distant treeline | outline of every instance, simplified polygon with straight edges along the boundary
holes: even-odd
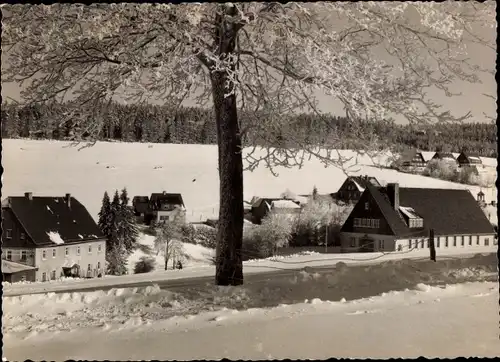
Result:
[[[70,116],[61,123],[61,115],[69,114],[67,105],[58,103],[23,106],[3,103],[1,112],[3,138],[22,138],[68,140],[74,140],[76,135],[95,138],[99,140],[115,140],[135,142],[202,144],[216,144],[216,129],[212,110],[192,107],[173,108],[168,106],[141,104],[129,105],[114,103],[96,109],[86,122],[76,122]],[[392,122],[364,122],[356,125],[356,134],[375,135],[384,144],[401,148],[413,147],[422,150],[459,152],[463,150],[486,157],[497,157],[496,125],[490,123],[442,124],[431,126],[397,125]],[[328,144],[328,140],[344,135],[338,149],[347,149],[359,147],[356,143],[356,137],[348,137],[352,130],[352,125],[346,118],[330,115],[322,116],[321,121],[315,114],[298,114],[286,123],[294,130],[295,140],[315,145]],[[240,114],[241,127],[246,130],[243,135],[243,144],[248,145],[258,145],[288,142],[277,125],[265,129],[265,117],[251,116]]]

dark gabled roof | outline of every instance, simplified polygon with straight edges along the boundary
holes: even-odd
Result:
[[[474,234],[483,234],[494,233],[493,228],[473,196],[468,190],[452,189],[399,188],[399,194],[400,206],[413,208],[417,214],[421,215],[424,219],[425,235],[432,227],[437,235]],[[369,187],[368,189],[377,203],[395,235],[403,237],[414,235],[416,231],[407,227],[400,214],[391,205],[388,197],[386,188],[379,188]]]
[[[433,158],[440,158],[438,159],[446,158],[450,158],[455,159],[455,158],[451,152],[436,152]]]
[[[83,205],[74,197],[70,197],[70,207],[67,203],[65,197],[32,197],[31,200],[26,197],[9,197],[6,204],[12,211],[15,216],[24,228],[26,232],[37,246],[55,244],[50,238],[48,233],[56,231],[64,242],[74,242],[93,241],[97,239],[105,238],[100,231],[96,223]]]
[[[425,160],[421,152],[415,149],[408,149],[401,154],[400,160],[403,161],[412,161],[415,156],[418,155],[424,160]]]
[[[367,176],[351,176],[348,178],[355,182],[360,186],[365,189],[370,185],[371,186],[380,186],[380,184],[376,178],[375,177]]]
[[[148,203],[149,201],[149,197],[147,196],[134,196],[133,201],[134,202],[144,203]]]
[[[154,204],[164,203],[172,205],[180,205],[185,206],[183,200],[182,195],[179,193],[152,193],[150,198],[150,202]]]

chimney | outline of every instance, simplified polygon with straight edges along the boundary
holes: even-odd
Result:
[[[26,191],[25,196],[28,200],[33,200],[33,193],[31,192],[27,192]]]
[[[71,194],[69,193],[68,192],[65,196],[65,200],[67,204],[68,207],[72,206],[71,205]]]
[[[388,183],[387,186],[387,191],[390,202],[393,209],[397,211],[398,210],[400,205],[399,194],[399,184],[397,183]]]

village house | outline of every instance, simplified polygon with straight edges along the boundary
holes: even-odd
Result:
[[[381,186],[379,182],[376,178],[365,175],[365,176],[348,176],[335,195],[335,198],[346,203],[354,203],[358,201],[367,186],[370,185],[378,187]]]
[[[262,198],[254,197],[252,201],[252,219],[251,221],[255,224],[261,224],[263,218],[271,211],[273,211],[282,214],[287,214],[294,215],[299,214],[301,209],[298,201],[281,198]]]
[[[457,158],[457,161],[460,167],[475,166],[477,166],[482,165],[482,161],[479,155],[467,153],[468,152],[461,152]]]
[[[95,277],[105,275],[105,266],[106,240],[100,231],[96,223],[83,205],[68,193],[63,197],[35,197],[29,192],[21,197],[8,197],[2,201],[2,259],[6,261],[1,265],[8,267],[10,280],[44,281],[57,279],[62,276],[85,277]]]
[[[444,162],[448,162],[451,164],[457,164],[457,161],[453,154],[450,152],[436,152],[432,158],[432,159],[446,161]]]
[[[397,160],[398,169],[404,171],[414,171],[421,170],[425,167],[427,163],[423,154],[415,149],[410,149],[402,153],[401,157]]]
[[[400,251],[408,251],[414,249],[429,248],[429,230],[434,229],[436,250],[454,248],[473,248],[479,246],[487,246],[496,243],[494,230],[472,194],[467,190],[447,189],[400,188],[397,183],[378,188],[368,186],[341,229],[341,243],[343,252]]]
[[[149,205],[150,201],[148,196],[134,196],[132,201],[132,205],[134,213],[137,216],[143,216],[147,214],[149,209]]]
[[[147,223],[152,220],[157,223],[165,221],[176,221],[182,223],[186,223],[186,216],[185,214],[186,208],[181,194],[177,193],[168,193],[164,191],[161,193],[152,193],[149,202],[149,207],[145,219]]]

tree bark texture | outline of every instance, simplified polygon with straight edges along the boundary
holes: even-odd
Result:
[[[217,129],[218,151],[219,160],[218,160],[220,184],[220,201],[216,256],[216,274],[215,281],[217,285],[243,285],[242,243],[244,210],[243,205],[243,175],[242,146],[240,130],[238,122],[237,106],[235,93],[229,94],[232,86],[228,81],[227,73],[223,71],[211,71],[212,92]],[[234,52],[236,32],[234,25],[225,23],[224,15],[219,15],[217,21],[219,25],[216,30],[215,39],[219,45],[218,50],[220,57],[227,59],[227,55]],[[225,9],[230,12],[235,9]],[[233,70],[236,65],[232,64]]]

